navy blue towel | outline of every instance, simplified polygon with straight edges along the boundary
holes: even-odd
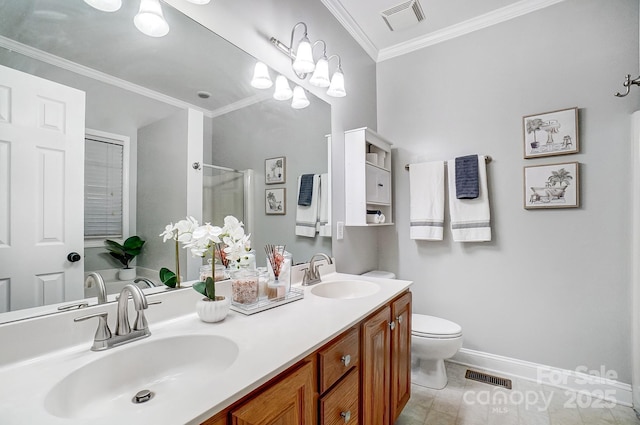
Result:
[[[312,201],[313,190],[313,186],[314,174],[305,174],[301,176],[301,179],[298,200],[298,206],[310,206]]]
[[[455,160],[455,165],[456,195],[457,199],[476,199],[479,195],[478,160],[478,155],[467,155],[469,156],[457,157]]]

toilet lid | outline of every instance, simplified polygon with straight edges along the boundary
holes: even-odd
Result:
[[[412,334],[419,336],[430,337],[456,337],[462,335],[462,330],[461,326],[448,320],[437,317],[419,314],[412,314]]]

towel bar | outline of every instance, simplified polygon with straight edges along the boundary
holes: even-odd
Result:
[[[492,157],[490,156],[485,156],[485,163],[489,164],[492,160]],[[405,170],[409,170],[411,164],[406,164],[405,166]],[[448,161],[444,161],[445,167]]]

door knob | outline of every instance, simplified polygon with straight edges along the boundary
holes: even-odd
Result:
[[[81,255],[76,252],[72,252],[67,255],[68,262],[69,261],[73,263],[73,262],[77,262],[81,260]]]

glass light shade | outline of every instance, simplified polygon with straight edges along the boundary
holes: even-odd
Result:
[[[254,74],[250,84],[254,87],[260,89],[266,89],[270,88],[273,84],[272,80],[271,80],[267,66],[261,62],[257,62],[254,69]]]
[[[344,75],[340,69],[333,74],[329,88],[327,91],[327,95],[334,97],[346,97],[346,92],[344,84]]]
[[[139,12],[134,18],[134,23],[137,29],[146,35],[153,37],[161,37],[166,35],[169,31],[169,26],[164,18],[161,6],[158,0],[141,0]]]
[[[318,60],[316,67],[312,76],[309,81],[310,84],[319,87],[329,87],[330,84],[328,62],[326,56]]]
[[[305,36],[300,42],[296,54],[296,58],[292,66],[295,71],[300,74],[313,72],[315,68],[315,64],[313,60],[312,48],[309,39]]]
[[[273,98],[277,100],[287,100],[291,98],[293,94],[287,79],[282,75],[278,75],[277,79],[276,77],[275,88]]]
[[[306,96],[303,88],[299,86],[296,86],[293,91],[293,99],[291,105],[293,109],[302,109],[310,105],[310,103]]]
[[[122,0],[84,0],[86,4],[87,4],[101,11],[108,12],[114,12],[120,9],[122,5]]]
[[[189,1],[191,3],[199,5],[204,5],[210,3],[210,0],[186,0]]]

